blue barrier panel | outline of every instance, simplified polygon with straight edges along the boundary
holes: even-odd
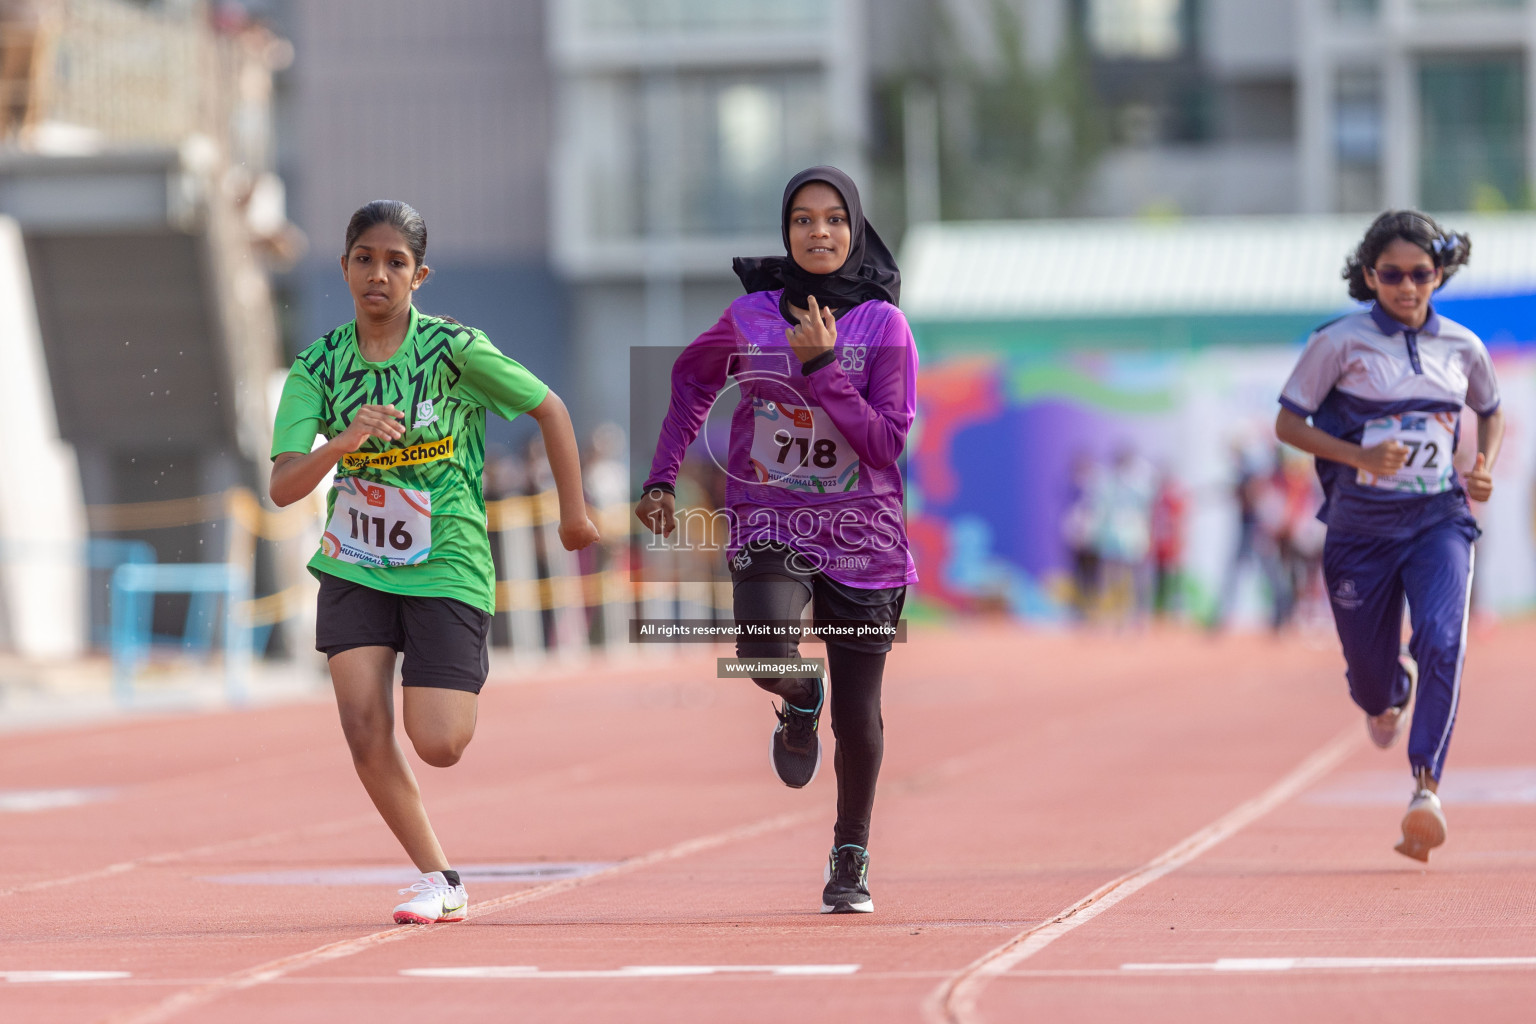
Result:
[[[120,704],[131,704],[134,697],[134,678],[151,644],[150,623],[155,593],[185,593],[193,596],[195,605],[223,596],[223,632],[226,698],[233,703],[242,703],[246,695],[246,677],[251,657],[251,628],[241,619],[252,592],[249,574],[242,568],[224,563],[156,564],[128,563],[119,565],[112,573],[111,640],[114,674],[113,691]]]
[[[156,553],[153,547],[145,541],[137,540],[123,540],[98,537],[87,539],[85,550],[87,566],[91,568],[113,569],[122,564],[148,564],[156,562]]]
[[[99,537],[86,539],[83,543],[70,541],[28,542],[0,542],[0,562],[22,563],[39,562],[68,563],[80,565],[86,570],[83,592],[85,602],[83,623],[86,634],[85,638],[89,646],[100,647],[110,644],[109,627],[95,625],[91,570],[114,570],[123,563],[146,564],[157,562],[155,548],[141,540],[125,540]]]
[[[122,564],[154,564],[157,560],[156,550],[145,541],[95,537],[86,540],[84,553],[87,569],[112,571]],[[104,627],[95,624],[92,609],[93,600],[88,586],[93,580],[87,579],[86,626],[90,645],[94,647],[109,646],[111,641],[109,625]],[[108,598],[110,608],[110,590]]]

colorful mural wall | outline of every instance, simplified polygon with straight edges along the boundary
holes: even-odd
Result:
[[[1211,622],[1226,612],[1249,624],[1266,620],[1280,568],[1272,550],[1259,550],[1232,571],[1242,543],[1242,504],[1268,528],[1289,514],[1278,503],[1288,460],[1279,457],[1272,431],[1278,393],[1294,362],[1305,332],[1261,344],[1233,317],[1242,344],[1222,344],[1220,329],[1195,342],[1162,348],[1110,346],[1065,350],[1029,343],[1030,324],[948,345],[942,332],[915,325],[922,354],[918,425],[909,443],[909,528],[922,581],[917,595],[932,606],[957,612],[998,612],[1044,621],[1064,621],[1074,616],[1074,574],[1081,576],[1080,525],[1085,490],[1119,486],[1119,505],[1148,504],[1149,523],[1109,525],[1108,560],[1132,561],[1125,584],[1150,603],[1157,544],[1177,555],[1178,614]],[[1497,470],[1495,499],[1478,512],[1485,530],[1478,561],[1477,601],[1489,611],[1512,612],[1536,606],[1536,558],[1532,502],[1536,477],[1530,431],[1536,420],[1536,295],[1445,301],[1440,311],[1482,333],[1495,354],[1510,432]],[[1316,547],[1322,531],[1295,527],[1296,545]],[[1310,465],[1290,476],[1292,505],[1301,500],[1293,482],[1311,480]],[[1161,494],[1175,514],[1150,515]]]

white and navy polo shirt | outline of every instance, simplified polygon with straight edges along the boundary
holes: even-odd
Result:
[[[1459,415],[1464,405],[1480,415],[1490,415],[1500,406],[1499,390],[1490,357],[1482,341],[1468,329],[1431,311],[1421,329],[1409,329],[1374,304],[1370,309],[1334,320],[1313,333],[1280,397],[1281,404],[1328,434],[1355,443],[1395,416],[1397,428],[1432,418],[1449,424],[1452,451],[1459,440]],[[1318,458],[1316,467],[1326,496],[1318,517],[1335,531],[1406,538],[1442,521],[1470,514],[1460,478],[1449,466],[1449,453],[1429,452],[1425,458],[1445,457],[1446,475],[1441,490],[1422,493],[1364,481],[1353,467]]]

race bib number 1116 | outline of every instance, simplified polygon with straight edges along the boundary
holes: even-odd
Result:
[[[429,492],[410,490],[345,477],[335,480],[336,497],[331,517],[322,540],[322,549],[325,554],[343,561],[385,568],[416,564],[427,560],[431,549],[431,502]]]

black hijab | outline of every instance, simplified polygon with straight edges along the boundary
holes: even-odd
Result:
[[[802,309],[808,308],[808,296],[814,295],[821,306],[833,308],[839,315],[848,309],[872,298],[898,304],[901,275],[892,254],[863,215],[858,189],[850,177],[833,166],[815,166],[796,174],[785,187],[781,208],[781,231],[787,256],[736,257],[732,266],[748,293],[783,288],[785,300]],[[789,253],[789,215],[791,202],[798,189],[810,182],[822,182],[839,191],[848,214],[851,238],[848,254],[841,268],[830,274],[813,274],[800,267]]]

